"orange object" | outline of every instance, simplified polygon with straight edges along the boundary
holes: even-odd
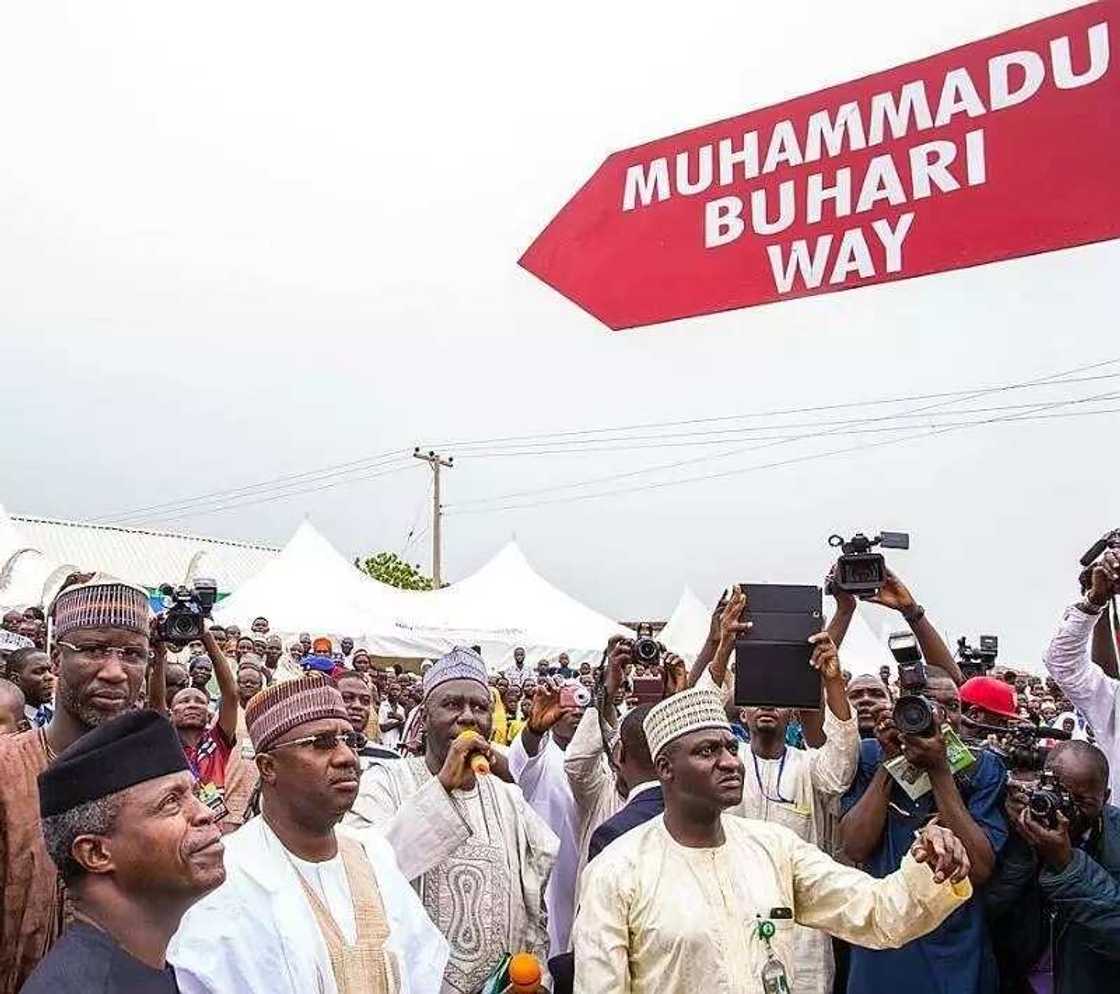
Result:
[[[511,983],[510,990],[516,994],[535,994],[540,984],[542,976],[541,964],[533,954],[523,952],[512,955],[508,968],[508,975]]]
[[[469,758],[470,767],[476,775],[484,775],[490,773],[490,766],[486,756],[480,753],[474,753]],[[461,739],[468,736],[472,736],[478,734],[468,730],[461,731],[457,737]]]

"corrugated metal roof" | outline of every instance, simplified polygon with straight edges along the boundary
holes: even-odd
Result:
[[[125,580],[148,587],[184,582],[193,557],[201,553],[193,575],[216,579],[220,591],[230,592],[261,569],[280,552],[277,547],[167,532],[27,516],[11,515],[11,520],[30,545],[38,549],[50,560],[84,569],[104,571]]]

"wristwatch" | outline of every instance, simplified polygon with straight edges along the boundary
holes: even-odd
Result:
[[[1073,605],[1082,612],[1088,615],[1099,615],[1104,609],[1105,605],[1097,605],[1092,602],[1087,595],[1080,601]]]
[[[915,604],[908,612],[902,612],[903,619],[909,624],[914,624],[921,620],[925,614],[925,608],[920,604]]]

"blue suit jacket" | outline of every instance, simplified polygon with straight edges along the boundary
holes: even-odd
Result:
[[[640,793],[629,802],[616,814],[596,828],[589,842],[589,861],[613,841],[632,829],[662,814],[665,808],[663,791],[660,784]]]

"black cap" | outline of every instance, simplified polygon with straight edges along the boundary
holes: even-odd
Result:
[[[189,769],[181,744],[170,722],[155,710],[132,710],[90,731],[64,751],[53,764],[38,777],[41,816],[47,818],[143,782]]]

